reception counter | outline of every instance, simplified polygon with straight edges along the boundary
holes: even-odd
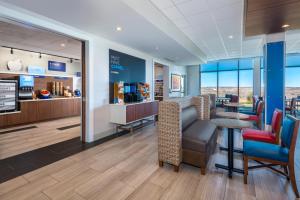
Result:
[[[68,98],[59,98],[43,99],[21,100],[19,102],[19,111],[10,113],[4,113],[0,114],[0,128],[8,127],[17,125],[21,125],[38,122],[43,121],[56,119],[74,116],[79,116],[81,112],[81,97],[70,97]]]

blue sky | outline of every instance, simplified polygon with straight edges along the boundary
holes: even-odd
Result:
[[[219,72],[219,86],[222,87],[237,87],[238,83],[237,71],[222,71],[224,72]],[[215,72],[210,72],[208,73],[202,73],[201,82],[201,86],[204,87],[216,87],[217,83],[217,73]],[[253,85],[253,71],[251,70],[241,70],[240,73],[240,87],[252,87]]]
[[[300,87],[300,68],[296,67],[298,68],[294,67],[296,68],[286,68],[285,74],[286,86],[287,87]]]
[[[219,86],[226,87],[237,87],[237,71],[226,71],[222,72],[219,72]],[[300,87],[300,68],[296,68],[292,67],[294,68],[286,68],[285,74],[286,86],[287,87]],[[217,73],[215,72],[210,72],[208,73],[202,73],[201,82],[201,86],[204,87],[216,87],[217,83]],[[240,73],[240,87],[252,87],[253,85],[253,72],[251,71],[245,70],[241,70]]]
[[[285,75],[286,87],[300,87],[300,66],[300,54],[288,54],[286,57],[286,66],[298,66],[296,67],[288,67],[285,71]],[[217,68],[225,70],[237,69],[238,62],[236,61],[239,59],[231,59],[227,60],[220,60],[218,65],[218,61],[206,63],[202,65],[202,70],[216,70]],[[224,87],[237,87],[237,71],[224,71],[219,73],[219,86]],[[211,72],[209,73],[202,73],[201,86],[204,87],[217,87],[217,72]],[[244,71],[245,70],[240,70],[240,87],[253,87],[253,72],[248,70]],[[248,68],[252,66],[252,58],[246,59],[240,59],[239,64],[240,68]]]

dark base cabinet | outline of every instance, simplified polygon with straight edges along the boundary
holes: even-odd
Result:
[[[72,98],[68,99],[64,98],[62,99],[40,100],[24,101],[20,102],[20,112],[8,114],[4,114],[0,115],[0,128],[10,127],[16,125],[22,125],[30,123],[56,119],[75,116],[80,116],[81,112],[81,98]]]
[[[142,120],[142,119],[157,115],[158,113],[158,101],[150,101],[148,102],[144,102],[128,104],[111,104],[110,107],[110,122],[113,123],[123,125]]]

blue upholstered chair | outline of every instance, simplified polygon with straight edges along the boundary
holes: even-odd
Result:
[[[243,144],[244,158],[244,183],[247,184],[247,177],[249,169],[254,169],[258,168],[265,167],[269,168],[285,176],[290,180],[296,196],[299,198],[299,194],[297,188],[295,179],[294,162],[294,155],[299,126],[299,120],[291,115],[287,115],[283,121],[283,125],[281,133],[281,145],[267,143],[255,141],[248,140],[244,140]],[[248,166],[248,160],[253,160],[261,164],[260,165],[254,166]],[[284,172],[274,167],[274,166],[283,166]]]
[[[257,98],[255,101],[253,111],[246,110],[241,108],[240,110],[239,108],[239,112],[243,114],[251,115],[255,115],[257,111],[258,105],[261,100]]]

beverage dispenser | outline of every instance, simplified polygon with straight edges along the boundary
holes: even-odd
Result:
[[[28,99],[32,99],[33,90],[34,86],[34,78],[33,76],[25,75],[20,75],[19,78],[19,99],[24,99],[22,100]]]

